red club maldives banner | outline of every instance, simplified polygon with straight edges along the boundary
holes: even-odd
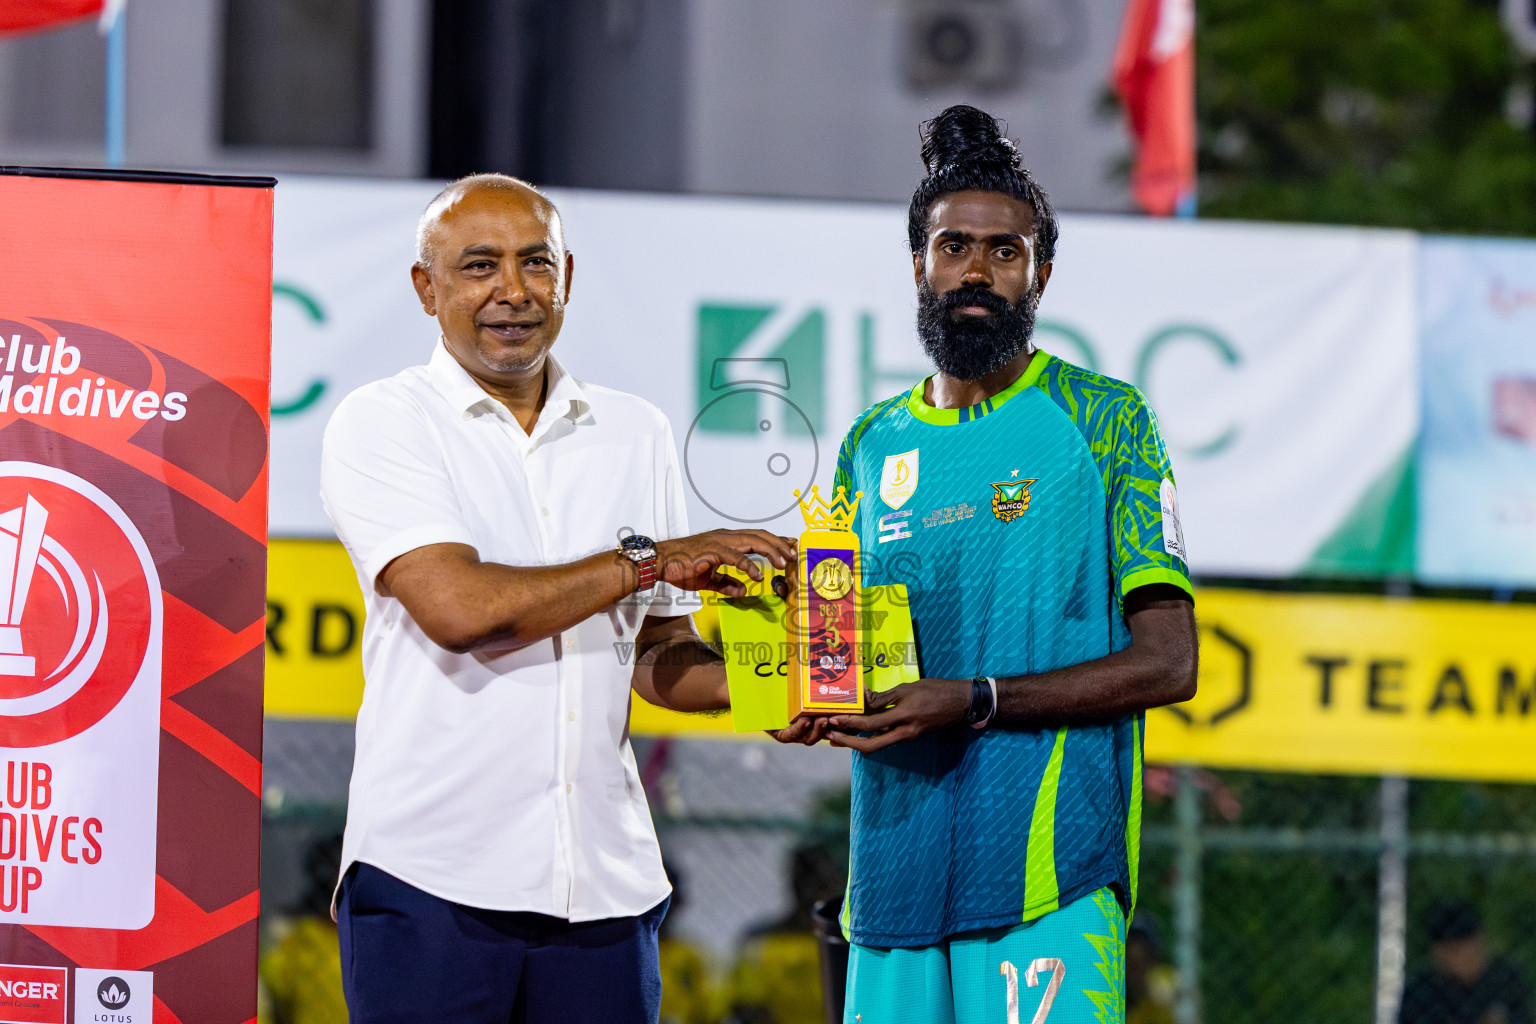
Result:
[[[270,179],[6,169],[0,176],[0,675],[0,1022],[241,1024],[255,1017],[269,379],[272,195]]]

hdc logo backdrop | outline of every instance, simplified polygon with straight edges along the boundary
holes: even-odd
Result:
[[[27,1020],[65,1021],[66,999],[77,1021],[131,1006],[156,1020],[237,1024],[254,1019],[266,525],[272,198],[270,180],[144,175],[129,179],[0,175],[5,276],[0,281],[0,757],[5,761],[0,796],[0,980],[37,986]]]
[[[1420,239],[1406,232],[1068,215],[1036,334],[1043,349],[1138,385],[1157,412],[1174,461],[1191,567],[1204,576],[1405,575],[1414,570],[1415,478],[1420,495],[1419,569],[1439,582],[1475,581],[1474,548],[1508,580],[1531,580],[1530,473],[1489,471],[1529,466],[1536,439],[1536,372],[1520,330],[1536,312],[1536,245]],[[899,206],[557,192],[577,270],[559,357],[581,377],[643,395],[669,415],[687,470],[693,527],[752,521],[793,534],[801,529],[791,490],[814,480],[828,493],[838,442],[855,414],[931,372],[914,335],[914,289]],[[1149,716],[1148,757],[1271,770],[1402,772],[1472,778],[1528,778],[1536,693],[1530,609],[1449,602],[1202,590],[1202,688],[1195,703]],[[317,538],[275,545],[269,617],[269,702],[283,714],[346,718],[360,697],[361,601],[355,577],[318,504],[318,444],[329,410],[351,388],[426,359],[437,332],[408,285],[415,219],[438,185],[289,179],[280,186],[275,258],[273,535]],[[866,508],[913,510],[912,526],[946,514],[895,481],[886,495],[866,495]],[[724,719],[672,719],[642,703],[635,707],[635,731],[729,727]],[[1421,395],[1428,410],[1417,473],[1414,459]],[[1420,317],[1432,356],[1421,389]]]
[[[1412,570],[1412,454],[1419,419],[1414,236],[1403,232],[1067,215],[1053,277],[1041,305],[1038,341],[1048,352],[1141,386],[1156,410],[1173,456],[1192,569],[1206,575],[1282,577],[1309,572],[1369,576]],[[745,522],[798,533],[792,491],[816,482],[827,492],[842,435],[857,413],[931,373],[914,334],[915,294],[902,207],[555,191],[576,263],[572,299],[556,355],[580,377],[643,396],[669,415],[688,474],[691,525],[699,529]],[[421,312],[409,282],[416,218],[439,185],[286,179],[279,189],[274,298],[273,535],[324,537],[331,532],[318,501],[318,446],[328,413],[348,390],[427,359],[438,330]]]

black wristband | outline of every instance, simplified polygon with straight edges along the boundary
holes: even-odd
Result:
[[[970,705],[965,718],[965,724],[973,726],[989,718],[993,711],[993,696],[991,687],[985,677],[975,677],[972,681],[972,691]]]

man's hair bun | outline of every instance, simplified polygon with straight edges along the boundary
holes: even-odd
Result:
[[[1016,146],[1003,133],[1003,129],[997,119],[973,106],[961,104],[949,107],[923,126],[921,156],[930,177],[949,167],[964,164],[1014,169],[1021,168],[1021,158]]]
[[[1053,261],[1059,226],[1047,195],[1024,166],[1017,146],[1005,136],[1002,122],[976,107],[961,104],[949,107],[922,126],[920,154],[928,173],[914,192],[908,210],[908,236],[912,254],[923,252],[929,210],[938,199],[949,194],[965,191],[987,191],[1004,193],[1030,205],[1034,215],[1034,256],[1037,266]]]

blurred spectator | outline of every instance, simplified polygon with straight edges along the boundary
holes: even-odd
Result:
[[[300,911],[277,946],[260,961],[260,976],[271,997],[274,1024],[348,1024],[348,1014],[343,994],[338,934],[330,915],[331,897],[340,868],[342,837],[338,834],[316,842],[306,856],[305,869],[309,884]]]
[[[1126,950],[1126,1011],[1125,1024],[1174,1024],[1173,1002],[1177,984],[1177,974],[1164,958],[1157,921],[1146,910],[1138,910],[1127,931]]]
[[[1430,965],[1418,971],[1406,984],[1398,1024],[1530,1024],[1528,987],[1517,968],[1506,959],[1490,956],[1486,948],[1481,917],[1476,908],[1464,899],[1454,898],[1437,901],[1424,918],[1430,944]]]
[[[672,862],[664,861],[664,869],[673,889],[669,910],[659,929],[659,959],[662,988],[660,1024],[710,1024],[719,1018],[715,1011],[713,992],[706,961],[694,945],[676,935],[675,923],[688,900],[684,877]]]
[[[744,940],[730,981],[730,1020],[734,1024],[824,1024],[825,1018],[817,941],[813,930],[812,910],[820,901],[841,896],[846,885],[846,861],[837,859],[824,843],[797,846],[791,854],[790,874],[793,904],[788,914],[780,919],[751,929]]]

